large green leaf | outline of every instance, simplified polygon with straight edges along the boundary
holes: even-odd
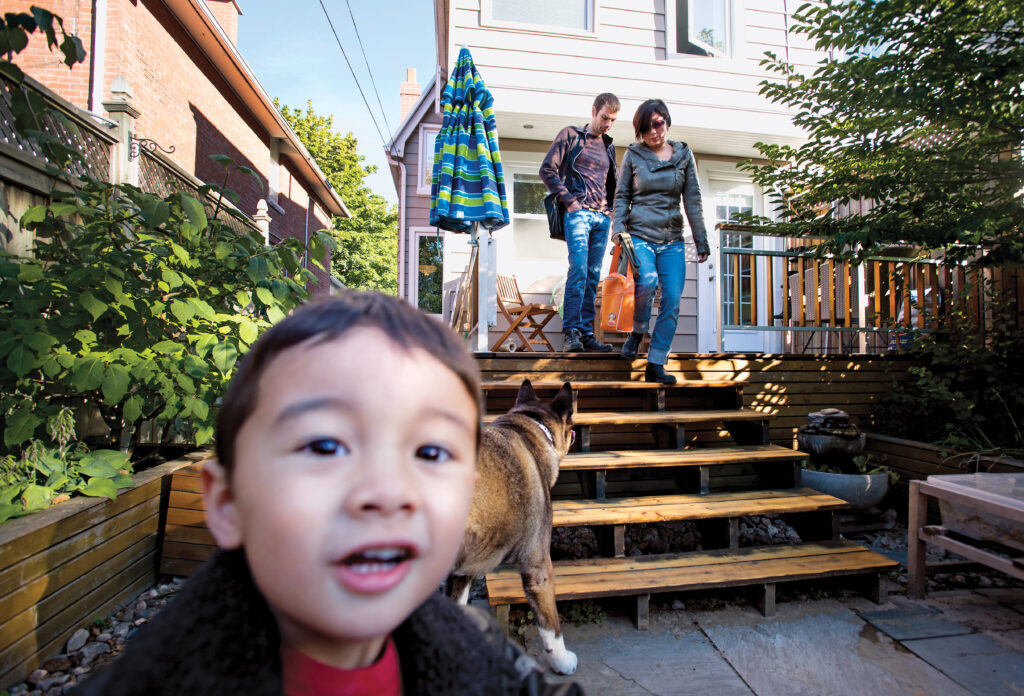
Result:
[[[276,304],[272,293],[267,287],[256,287],[256,295],[263,304],[268,306]]]
[[[117,364],[112,364],[108,366],[102,382],[102,391],[105,403],[111,405],[120,402],[127,392],[131,379],[129,371],[121,365]]]
[[[186,214],[190,222],[198,232],[204,231],[208,224],[208,220],[202,203],[192,196],[185,193],[180,193],[179,197],[182,207]]]
[[[103,382],[105,374],[105,368],[102,360],[94,357],[85,357],[77,360],[72,375],[72,384],[78,391],[90,391],[99,388]]]
[[[187,324],[195,315],[195,310],[192,304],[176,299],[171,302],[170,308],[173,315],[183,324]]]
[[[213,347],[212,353],[215,366],[225,375],[229,372],[234,365],[237,359],[237,350],[234,344],[223,340]]]
[[[164,268],[161,272],[161,277],[168,285],[170,289],[173,289],[181,286],[184,282],[180,274],[174,270],[169,268]]]
[[[259,334],[258,328],[255,323],[247,319],[245,319],[239,322],[239,337],[247,344],[251,344],[258,338]]]
[[[247,274],[253,283],[258,283],[265,279],[269,272],[269,267],[266,259],[262,257],[253,257],[250,261],[247,268]]]
[[[19,378],[23,377],[31,371],[36,364],[37,356],[26,344],[22,343],[15,346],[7,356],[6,365]]]
[[[140,208],[140,214],[148,228],[156,228],[167,222],[170,217],[170,207],[163,200],[154,200]]]
[[[142,413],[142,400],[138,394],[132,394],[125,402],[123,409],[123,414],[126,421],[133,423],[141,417]]]
[[[93,320],[97,320],[107,309],[108,305],[95,297],[91,291],[86,290],[79,295],[79,302],[92,316]]]
[[[185,373],[196,378],[201,378],[207,375],[209,371],[208,363],[202,360],[196,356],[189,353],[182,356],[182,367]]]
[[[202,334],[197,340],[195,346],[196,354],[202,358],[206,357],[217,343],[219,339],[215,334]]]
[[[7,447],[14,447],[28,440],[34,433],[37,427],[42,424],[43,420],[34,414],[27,407],[18,409],[7,416],[4,432],[4,442]]]
[[[78,490],[84,495],[94,497],[105,497],[111,500],[116,500],[117,486],[111,478],[93,477],[88,482]]]
[[[192,307],[196,314],[209,321],[213,321],[216,320],[216,313],[212,306],[207,302],[201,299],[191,298],[189,301],[190,306]]]
[[[53,491],[47,487],[33,484],[28,486],[21,496],[21,501],[26,512],[41,510],[49,506],[53,496]]]
[[[172,354],[180,352],[184,350],[184,346],[177,341],[169,340],[165,340],[157,343],[152,346],[153,350],[159,353],[168,354]]]
[[[82,458],[78,464],[79,472],[83,475],[93,477],[112,477],[117,475],[119,470],[125,467],[128,461],[128,455],[117,450],[101,449],[91,451]]]
[[[40,264],[31,262],[20,263],[18,277],[19,282],[26,283],[32,283],[40,281],[44,278],[43,268]]]

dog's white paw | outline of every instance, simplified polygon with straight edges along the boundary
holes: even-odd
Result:
[[[565,675],[570,675],[576,672],[578,661],[576,654],[566,649],[563,635],[556,636],[553,631],[538,627],[539,631],[549,664],[555,672]]]
[[[578,659],[575,653],[564,649],[562,655],[557,658],[554,654],[550,655],[550,663],[553,670],[560,674],[567,675],[571,675],[576,672],[578,664]]]

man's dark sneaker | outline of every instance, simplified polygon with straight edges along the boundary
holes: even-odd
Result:
[[[645,370],[645,382],[657,382],[669,385],[677,383],[676,377],[665,372],[663,365],[648,363]]]
[[[563,352],[581,352],[585,349],[580,339],[580,332],[576,329],[570,329],[570,330],[563,332]]]
[[[582,335],[580,339],[584,350],[590,352],[597,352],[601,353],[610,352],[613,348],[612,344],[602,343],[597,340],[595,335],[591,333],[587,333]]]
[[[644,336],[644,333],[639,333],[631,332],[628,336],[621,351],[622,357],[626,359],[635,359]]]

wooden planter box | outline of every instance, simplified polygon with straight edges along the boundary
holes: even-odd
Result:
[[[120,491],[116,499],[76,498],[31,515],[0,525],[0,690],[19,681],[43,661],[62,652],[67,639],[78,628],[88,625],[156,581],[159,538],[172,473],[208,456],[202,452],[154,467],[134,476],[135,486]]]

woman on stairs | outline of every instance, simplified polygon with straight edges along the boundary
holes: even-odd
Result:
[[[698,263],[706,262],[710,253],[703,217],[701,197],[694,158],[687,144],[666,139],[671,120],[664,101],[653,99],[644,102],[634,115],[633,122],[637,142],[629,146],[623,160],[614,201],[613,238],[626,232],[631,235],[639,265],[635,280],[635,299],[633,329],[622,348],[622,356],[627,359],[635,358],[650,321],[654,296],[659,282],[662,290],[660,309],[651,336],[645,380],[673,384],[676,378],[666,373],[664,368],[676,329],[686,270],[685,248],[680,200],[685,211],[696,247]]]

